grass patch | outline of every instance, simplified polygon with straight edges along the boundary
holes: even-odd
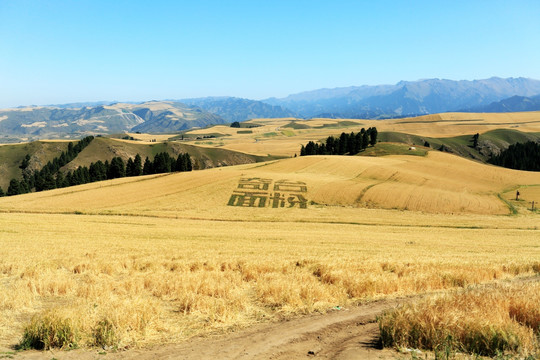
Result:
[[[317,129],[330,128],[343,128],[356,126],[360,126],[363,124],[351,121],[339,121],[335,123],[325,124],[321,125],[321,126],[315,127],[313,127]]]
[[[298,130],[305,129],[311,129],[311,126],[304,124],[299,123],[295,121],[291,121],[291,122],[281,127],[284,128],[290,128]]]
[[[278,133],[274,132],[270,132],[266,133],[263,133],[262,136],[265,137],[274,137],[278,135]]]
[[[291,137],[295,136],[295,135],[294,131],[288,130],[281,130],[281,132],[284,136]]]
[[[366,148],[366,149],[357,155],[364,156],[370,156],[375,157],[391,155],[407,155],[422,156],[426,156],[428,151],[426,149],[418,147],[414,150],[409,150],[410,146],[405,144],[393,143],[377,143],[375,146]]]
[[[239,130],[238,129],[237,134],[251,134],[254,132],[251,130]]]
[[[17,348],[23,350],[28,349],[47,350],[53,348],[76,348],[79,338],[77,329],[72,320],[68,318],[64,318],[53,312],[49,312],[32,318],[31,322],[25,327],[22,339]]]
[[[106,318],[102,318],[96,325],[92,331],[93,345],[100,347],[105,347],[107,346],[112,347],[116,347],[120,340],[118,333],[117,326],[113,322]]]
[[[499,193],[498,195],[497,193],[498,198],[506,204],[509,210],[512,215],[516,215],[518,214],[518,210],[516,208],[511,202],[506,199]]]
[[[186,133],[182,133],[169,138],[170,141],[179,140],[194,140],[198,138],[204,138],[206,135],[206,138],[218,138],[222,137],[231,136],[230,134],[225,134],[216,132],[212,132],[210,133],[198,134]]]
[[[540,285],[535,283],[507,286],[499,286],[495,288],[478,290],[469,290],[461,293],[436,297],[402,307],[394,311],[383,314],[378,320],[383,346],[400,348],[405,347],[433,351],[437,354],[445,353],[462,352],[474,355],[487,356],[514,355],[534,357],[540,355],[539,339],[540,333]]]

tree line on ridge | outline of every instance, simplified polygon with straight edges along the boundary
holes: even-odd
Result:
[[[63,173],[60,169],[74,159],[95,137],[87,136],[74,145],[70,142],[67,150],[61,153],[61,155],[48,162],[40,171],[36,170],[32,172],[27,170],[30,160],[30,155],[26,155],[20,166],[23,172],[22,180],[11,179],[6,194],[0,187],[0,196],[10,196],[32,192],[36,192],[58,188],[62,188],[77,185],[116,178],[174,172],[192,171],[192,163],[189,153],[180,153],[177,158],[172,157],[166,152],[161,152],[155,155],[153,161],[146,157],[144,164],[139,154],[125,162],[121,157],[115,157],[110,160],[92,162],[89,167],[79,166],[76,170]]]
[[[376,144],[378,132],[376,127],[371,127],[366,130],[363,128],[357,133],[352,132],[348,134],[344,132],[337,138],[329,136],[324,143],[321,144],[310,141],[305,145],[301,145],[300,156],[315,155],[343,155],[347,154],[352,155],[356,155],[361,151],[366,149],[369,145],[373,146]]]

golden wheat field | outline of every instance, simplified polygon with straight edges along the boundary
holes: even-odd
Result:
[[[278,119],[255,119],[245,122],[246,126],[258,126],[240,129],[222,125],[215,126],[205,129],[192,130],[187,133],[201,136],[213,134],[224,135],[218,139],[200,140],[193,141],[199,146],[218,147],[259,155],[268,155],[291,156],[298,153],[301,145],[311,140],[318,140],[337,135],[343,131],[351,131],[358,132],[361,128],[376,127],[378,131],[397,132],[429,137],[450,137],[485,132],[497,129],[512,129],[524,132],[540,132],[540,112],[519,112],[517,113],[447,113],[428,115],[411,118],[381,120],[335,119],[322,119],[300,120],[290,118]],[[136,138],[147,139],[146,135],[130,134]]]
[[[345,306],[380,298],[458,288],[540,273],[540,217],[524,205],[538,196],[539,174],[497,168],[443,153],[429,152],[427,156],[348,157],[344,156],[315,156],[183,173],[126,178],[0,199],[0,346],[10,347],[44,329],[61,328],[73,336],[66,341],[81,346],[111,346],[118,348],[183,341],[195,335],[241,328],[255,323],[315,312],[325,312],[336,306]],[[521,201],[511,200],[515,189],[521,189]],[[49,346],[66,345],[51,337]]]

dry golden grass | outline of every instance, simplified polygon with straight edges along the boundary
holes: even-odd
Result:
[[[498,216],[493,214],[510,212],[502,199],[509,188],[531,189],[540,182],[538,174],[495,168],[434,151],[426,157],[396,156],[381,158],[349,157],[306,157],[185,173],[128,178],[0,199],[0,345],[13,345],[24,337],[28,344],[34,338],[49,339],[38,346],[106,346],[121,347],[179,341],[195,335],[244,327],[257,322],[330,309],[379,298],[457,288],[540,273],[539,215],[525,212],[517,216]],[[226,206],[240,178],[258,177],[306,182],[308,208],[257,208]],[[392,208],[423,210],[416,212]]]
[[[469,290],[455,294],[437,296],[411,305],[407,305],[385,314],[378,319],[383,345],[390,346],[423,349],[449,354],[456,351],[485,356],[492,356],[506,354],[516,354],[533,358],[540,356],[540,284],[527,282],[521,284],[507,285],[478,290]]]
[[[540,174],[532,172],[523,172],[486,165],[447,154],[433,151],[426,157],[410,156],[392,156],[381,158],[336,156],[301,157],[260,164],[212,169],[199,172],[122,179],[2,199],[0,209],[7,211],[71,212],[143,215],[216,219],[221,218],[242,220],[248,217],[265,219],[278,214],[275,209],[259,209],[255,212],[250,209],[227,206],[228,200],[241,177],[256,177],[302,181],[307,184],[307,199],[314,203],[312,211],[307,212],[303,209],[284,209],[300,219],[311,219],[319,213],[326,218],[338,221],[350,221],[357,218],[353,209],[348,217],[342,208],[335,214],[335,205],[357,208],[365,207],[422,211],[432,213],[510,214],[507,204],[498,195],[520,186],[532,189],[540,185]],[[520,206],[536,199],[537,193],[524,190]]]
[[[490,229],[466,229],[431,226],[418,228],[382,224],[366,225],[260,221],[248,222],[169,219],[128,216],[69,215],[59,214],[18,214],[0,215],[0,240],[1,248],[0,342],[5,345],[16,343],[34,314],[39,319],[52,313],[61,319],[70,319],[80,336],[79,345],[91,345],[99,342],[99,329],[106,321],[114,331],[115,345],[120,347],[157,342],[174,342],[196,334],[242,327],[262,320],[317,311],[323,312],[337,305],[344,306],[360,301],[389,296],[413,294],[539,273],[538,230]],[[498,217],[490,217],[492,225],[498,225]]]

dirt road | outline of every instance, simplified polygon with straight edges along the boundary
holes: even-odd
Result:
[[[403,355],[389,349],[381,350],[377,346],[379,332],[376,317],[383,312],[392,309],[401,304],[410,303],[431,295],[424,294],[408,297],[376,301],[360,306],[334,310],[326,314],[311,315],[280,322],[259,324],[234,333],[192,339],[182,344],[161,345],[157,347],[115,352],[106,352],[102,350],[44,351],[28,351],[15,353],[10,350],[0,348],[0,358],[25,359],[37,360],[46,359],[69,360],[80,359],[84,360],[105,359],[135,359],[140,360],[163,359],[219,359],[223,360],[240,359],[270,359],[274,360],[297,359],[334,359],[341,360],[364,359],[390,359],[403,358]],[[536,275],[528,277],[511,279],[491,283],[476,285],[475,288],[492,288],[500,284],[536,282],[540,281],[540,277]]]
[[[389,309],[406,300],[383,300],[360,306],[332,311],[323,315],[312,315],[282,322],[261,324],[227,335],[193,339],[185,343],[119,352],[87,351],[83,350],[67,351],[48,351],[44,352],[30,351],[12,355],[16,359],[109,359],[263,359],[339,359],[343,360],[358,359],[374,359],[395,358],[396,353],[389,350],[380,350],[375,347],[378,337],[378,327],[375,321],[378,314]]]

